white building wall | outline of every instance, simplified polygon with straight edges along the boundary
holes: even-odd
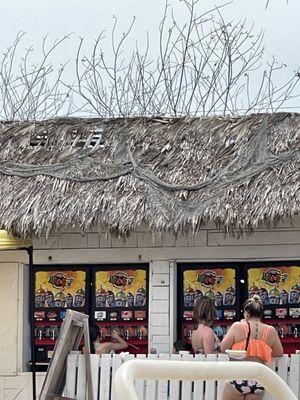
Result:
[[[150,343],[149,341],[150,348],[155,348],[160,353],[169,352],[170,346],[170,336],[171,332],[170,327],[170,270],[168,261],[152,261],[150,273],[151,275],[150,306],[150,321],[149,319],[150,327],[149,331],[150,335]]]
[[[0,340],[0,375],[15,375],[17,372],[18,344],[18,326],[16,322],[18,318],[19,300],[19,295],[18,291],[19,287],[19,275],[18,277],[19,264],[11,262],[12,263],[0,263],[0,281],[1,283],[0,298],[1,309],[0,314],[0,323],[2,335],[2,340]]]
[[[48,240],[41,238],[34,240],[34,263],[39,264],[80,264],[129,263],[150,262],[150,291],[149,348],[155,348],[160,352],[169,352],[175,339],[176,301],[176,261],[235,261],[250,260],[254,261],[265,260],[300,260],[300,217],[291,226],[282,224],[276,229],[260,229],[251,235],[240,238],[225,238],[221,232],[210,227],[202,230],[196,235],[189,235],[177,238],[167,234],[157,237],[142,229],[136,232],[126,241],[116,239],[102,232],[92,232],[82,235],[74,230],[51,236]],[[22,312],[29,300],[28,293],[22,292],[23,278],[23,265],[29,261],[25,251],[11,251],[9,252],[0,252],[0,320],[4,337],[0,346],[0,400],[16,399],[20,400],[27,399],[30,388],[28,373],[22,373],[23,335],[23,324],[28,315]],[[7,347],[2,344],[7,342]]]

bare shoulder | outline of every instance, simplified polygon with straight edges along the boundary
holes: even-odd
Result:
[[[193,330],[192,336],[197,337],[213,338],[214,336],[214,332],[212,328],[208,326],[204,325],[199,325],[197,329],[194,332]]]
[[[230,328],[232,330],[239,331],[243,329],[244,329],[244,322],[238,321],[237,321],[233,323]]]
[[[273,335],[271,336],[277,335],[277,332],[274,326],[266,324],[263,324],[265,328],[266,326],[268,330],[268,335]]]
[[[202,330],[203,334],[210,335],[210,334],[214,334],[214,332],[212,328],[208,326],[204,325],[202,328]]]
[[[203,324],[199,324],[198,327],[192,332],[206,332],[211,330],[213,329],[208,326]]]

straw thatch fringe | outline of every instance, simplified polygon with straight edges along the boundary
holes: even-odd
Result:
[[[197,118],[159,119],[134,118],[130,119],[61,119],[38,122],[0,123],[0,226],[23,236],[47,234],[72,226],[85,231],[94,225],[118,235],[126,235],[145,222],[153,232],[169,231],[178,234],[192,229],[195,233],[202,225],[212,221],[229,233],[249,232],[262,224],[274,224],[283,219],[292,219],[300,210],[300,198],[299,139],[300,115],[287,113],[274,114],[257,114],[241,118],[219,117],[201,119]]]

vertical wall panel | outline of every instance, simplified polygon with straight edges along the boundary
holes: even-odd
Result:
[[[19,263],[0,263],[0,283],[1,287],[0,294],[0,325],[2,328],[2,339],[0,342],[0,375],[15,375],[17,372],[17,352],[18,347],[17,343],[18,331],[18,307],[19,303],[18,284],[18,271]]]

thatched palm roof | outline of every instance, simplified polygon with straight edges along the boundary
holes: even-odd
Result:
[[[168,231],[179,233],[190,229],[197,231],[202,224],[212,221],[229,232],[240,231],[250,231],[261,224],[275,223],[279,220],[292,218],[300,212],[300,165],[299,150],[300,114],[280,113],[276,114],[258,114],[241,118],[219,117],[207,118],[153,119],[57,119],[38,122],[2,122],[0,128],[0,226],[22,235],[47,234],[72,226],[85,230],[92,226],[97,226],[118,234],[128,234],[142,223],[146,223],[151,231]]]

